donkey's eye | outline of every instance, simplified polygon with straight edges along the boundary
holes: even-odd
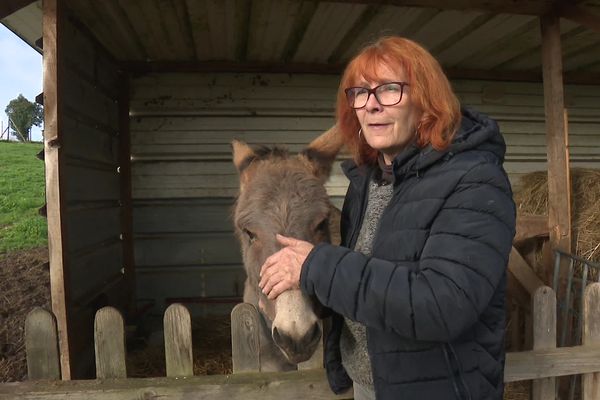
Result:
[[[246,235],[251,245],[252,244],[256,241],[257,238],[255,234],[247,229],[243,229],[244,234]]]

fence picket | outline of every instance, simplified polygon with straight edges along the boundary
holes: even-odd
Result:
[[[247,303],[243,303],[235,306],[231,313],[232,360],[233,373],[246,372],[256,372],[260,371],[260,359],[259,352],[260,348],[259,333],[260,321],[258,312],[253,305]]]
[[[95,346],[96,372],[97,378],[101,379],[112,378],[126,378],[125,349],[125,340],[123,319],[119,311],[112,307],[105,307],[97,311],[94,324]]]
[[[533,350],[552,349],[556,347],[556,297],[555,293],[550,287],[542,286],[535,290],[532,302],[533,332]],[[532,387],[532,396],[533,400],[546,400],[555,398],[555,377],[534,380]]]
[[[583,326],[582,345],[600,345],[600,320],[598,312],[600,309],[600,283],[593,283],[586,288],[585,295],[585,300],[583,310]],[[600,372],[582,374],[582,399],[587,400],[600,399]]]
[[[61,379],[60,370],[58,346],[56,321],[52,313],[39,307],[35,307],[27,316],[25,322],[25,341],[27,361],[28,379],[33,380],[47,379],[52,380],[57,380]]]
[[[169,306],[165,312],[164,319],[164,334],[165,348],[166,370],[167,377],[174,377],[193,376],[192,332],[190,313],[184,305],[176,303]]]

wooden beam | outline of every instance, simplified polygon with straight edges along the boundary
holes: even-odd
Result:
[[[64,173],[66,166],[66,156],[65,151],[61,146],[62,115],[63,105],[61,99],[61,89],[63,84],[64,70],[62,63],[62,44],[63,2],[59,0],[44,0],[43,5],[43,31],[44,53],[43,61],[44,135],[46,183],[47,218],[52,309],[57,321],[62,379],[71,379],[71,368],[70,337],[68,333],[69,323],[69,311],[66,307],[69,303],[70,293],[68,278],[67,238],[66,207]]]
[[[238,72],[304,73],[331,74],[340,75],[346,66],[342,63],[318,64],[314,63],[289,63],[279,62],[275,63],[261,62],[206,61],[198,62],[137,62],[126,62],[121,65],[123,69],[133,74],[160,73],[195,72],[199,73]],[[460,68],[448,68],[444,71],[450,79],[463,79],[522,82],[542,82],[542,73],[533,71],[485,70],[475,70]],[[600,73],[579,71],[571,73],[566,73],[564,79],[565,83],[574,84],[583,84],[600,85]]]
[[[539,287],[544,286],[544,282],[537,276],[531,267],[527,262],[514,247],[512,247],[509,259],[508,269],[523,287],[528,291],[532,296]]]
[[[596,32],[600,32],[600,15],[598,15],[593,12],[578,5],[567,2],[560,2],[558,11],[560,16],[566,19],[568,19]]]
[[[0,19],[4,19],[6,17],[23,8],[36,1],[37,0],[3,0],[0,4]]]
[[[90,400],[123,400],[127,399],[196,400],[204,399],[219,400],[244,399],[253,400],[309,399],[313,400],[346,399],[352,398],[352,392],[337,396],[332,393],[328,385],[324,369],[293,372],[261,373],[244,373],[229,375],[196,376],[176,379],[172,378],[152,378],[97,380],[83,380],[63,382],[49,381],[30,381],[0,384],[0,400],[18,399],[25,400],[44,400],[48,399],[61,400],[80,398]]]
[[[544,349],[514,353],[507,353],[506,358],[504,380],[506,382],[511,382],[544,378],[596,372],[600,371],[600,346],[578,346],[574,347],[564,347],[552,349]]]
[[[548,216],[544,215],[543,216],[533,215],[527,215],[517,214],[516,233],[512,243],[518,243],[533,238],[548,237],[549,233],[548,222]]]
[[[494,0],[451,0],[447,1],[435,0],[331,0],[331,2],[356,3],[360,4],[389,5],[408,7],[424,7],[441,9],[446,10],[470,10],[488,12],[496,14],[504,13],[511,14],[534,15],[543,15],[552,11],[553,6],[553,2],[541,0],[524,0],[516,1]]]
[[[550,244],[553,249],[559,249],[570,254],[571,248],[571,190],[568,145],[567,120],[564,105],[564,91],[562,73],[562,61],[559,17],[553,14],[541,17],[543,84],[546,125],[548,171],[548,225],[550,229]],[[568,272],[567,268],[561,268],[561,274],[557,297],[560,302],[564,299]],[[545,268],[552,268],[549,264]]]
[[[227,400],[241,398],[252,400],[278,400],[287,398],[334,399],[349,399],[353,394],[333,395],[328,386],[324,369],[291,372],[253,373],[244,373],[229,375],[195,376],[183,379],[163,378],[138,378],[102,380],[48,381],[29,381],[0,384],[0,400],[6,400],[18,398],[24,400],[62,400],[78,398],[93,400],[122,400],[136,398],[159,398],[163,400],[185,399],[189,400],[200,399]],[[577,346],[512,353],[507,353],[504,375],[504,382],[511,382],[586,373],[600,372],[600,346]]]

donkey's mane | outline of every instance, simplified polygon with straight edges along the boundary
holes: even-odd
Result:
[[[253,154],[244,159],[238,168],[241,173],[246,168],[254,161],[259,161],[271,159],[286,159],[290,156],[289,152],[286,148],[279,146],[273,146],[271,147],[262,145],[254,149]]]
[[[290,155],[286,148],[279,146],[275,146],[271,147],[262,145],[255,149],[255,159],[260,160],[265,160],[271,158],[286,158]]]

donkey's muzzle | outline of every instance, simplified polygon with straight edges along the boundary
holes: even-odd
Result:
[[[318,324],[314,324],[305,334],[298,338],[295,338],[288,334],[274,327],[272,333],[273,339],[276,344],[284,353],[290,362],[297,363],[308,360],[314,353],[321,338],[321,330]]]

